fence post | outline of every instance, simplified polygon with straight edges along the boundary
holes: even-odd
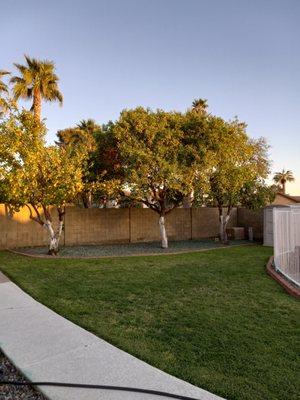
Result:
[[[69,207],[65,206],[65,213],[63,217],[64,219],[63,231],[64,237],[64,246],[66,246],[66,228],[67,212],[68,208]]]
[[[129,209],[128,220],[129,218],[129,242],[130,244],[132,240],[131,233],[131,207],[127,208]]]
[[[190,207],[190,231],[191,241],[193,238],[193,214],[192,207]]]

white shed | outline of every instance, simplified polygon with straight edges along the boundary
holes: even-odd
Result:
[[[280,207],[280,208],[284,207],[288,207],[289,206],[281,205],[271,205],[264,208],[264,224],[263,229],[264,227],[263,238],[263,245],[266,246],[273,246],[274,241],[273,236],[273,210],[276,206],[276,208]]]

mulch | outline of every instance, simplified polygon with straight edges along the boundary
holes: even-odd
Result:
[[[0,400],[48,400],[41,393],[34,388],[30,386],[22,386],[4,385],[0,385]],[[28,382],[24,376],[19,372],[7,358],[0,350],[0,381],[15,381]]]
[[[102,258],[135,256],[173,254],[177,254],[202,251],[220,248],[224,248],[224,246],[221,242],[207,239],[208,240],[197,240],[175,241],[170,241],[168,249],[162,249],[159,242],[120,243],[118,244],[88,245],[66,246],[61,247],[60,251],[57,258]],[[28,247],[26,248],[19,248],[10,251],[26,256],[48,258],[53,259],[53,256],[47,256],[48,251],[47,247]],[[235,240],[230,242],[228,247],[239,245],[251,244],[251,242],[244,240]]]

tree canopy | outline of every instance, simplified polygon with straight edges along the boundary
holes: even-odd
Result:
[[[81,153],[70,152],[68,148],[56,146],[45,146],[45,126],[36,119],[31,113],[24,111],[20,113],[10,114],[9,118],[0,124],[0,171],[2,196],[14,211],[23,206],[27,206],[30,212],[30,218],[46,228],[50,237],[50,252],[57,253],[59,239],[63,225],[64,208],[67,202],[72,202],[82,187],[82,157]],[[51,210],[54,206],[58,214],[59,223],[58,230],[54,232]]]
[[[70,201],[88,207],[94,206],[103,207],[112,198],[118,206],[139,203],[158,213],[163,248],[168,246],[164,217],[175,208],[184,205],[191,206],[194,198],[202,205],[213,205],[219,208],[220,238],[226,242],[226,228],[233,207],[239,205],[255,208],[273,200],[274,192],[265,182],[269,169],[268,145],[264,139],[251,139],[246,132],[246,125],[237,119],[227,121],[208,112],[208,101],[200,98],[194,100],[191,107],[184,112],[145,109],[141,107],[129,110],[123,110],[116,121],[100,125],[92,119],[81,120],[76,125],[57,131],[57,140],[54,145],[48,146],[45,141],[46,127],[41,121],[42,100],[62,102],[63,98],[58,85],[54,62],[32,58],[26,55],[24,64],[14,63],[19,74],[10,79],[14,99],[32,99],[31,111],[19,110],[10,95],[9,86],[2,80],[10,74],[6,71],[0,70],[0,113],[6,112],[0,119],[0,197],[14,209],[23,206],[29,206],[31,218],[47,228],[51,239],[50,249],[57,251],[58,242],[63,223],[64,205]],[[292,172],[284,170],[275,174],[274,181],[279,184],[285,193],[285,183],[294,180]],[[59,228],[55,234],[52,226],[51,207],[56,209],[59,219]]]
[[[142,203],[154,211],[158,213],[162,236],[162,247],[168,247],[164,224],[164,217],[176,207],[181,205],[185,196],[194,190],[195,185],[205,181],[205,172],[208,167],[209,159],[209,138],[210,134],[209,125],[201,115],[193,113],[187,115],[177,112],[167,112],[160,110],[154,111],[140,107],[133,110],[124,110],[121,114],[113,129],[117,139],[123,163],[126,181],[130,197],[134,200]]]
[[[4,70],[0,70],[0,116],[7,112],[9,108],[9,101],[7,97],[8,97],[9,90],[7,84],[6,85],[2,78],[10,74],[10,72]]]
[[[249,138],[246,132],[246,124],[242,123],[237,119],[228,122],[218,117],[210,116],[215,144],[212,153],[212,158],[211,169],[208,175],[209,179],[209,189],[207,193],[206,203],[215,205],[219,208],[220,228],[220,237],[222,241],[227,242],[226,228],[231,215],[232,207],[240,205],[245,198],[244,188],[255,183],[257,190],[263,183],[269,172],[268,146],[265,140],[261,138],[256,140]]]

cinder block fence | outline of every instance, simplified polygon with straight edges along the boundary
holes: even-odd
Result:
[[[114,243],[143,242],[159,240],[158,215],[149,209],[85,209],[69,205],[66,209],[65,222],[65,227],[61,241],[61,245],[97,244]],[[217,208],[206,208],[176,209],[166,216],[166,224],[169,240],[186,240],[213,237],[218,236],[218,212]],[[6,206],[0,203],[0,249],[46,245],[48,241],[47,233],[40,225],[29,219],[29,210],[25,207],[11,217]],[[254,236],[257,240],[262,238],[262,211],[256,213],[243,209],[234,209],[232,215],[229,226],[254,226]],[[53,211],[54,221],[56,216]]]

